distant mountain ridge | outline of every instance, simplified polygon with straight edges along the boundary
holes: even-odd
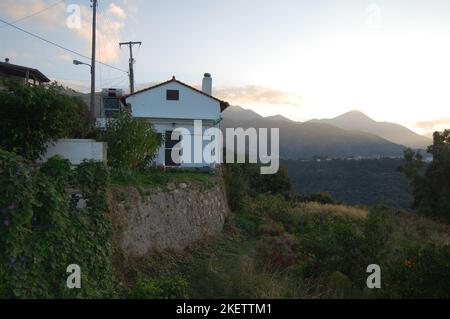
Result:
[[[424,136],[422,136],[412,131],[405,127],[395,123],[385,122],[378,122],[372,119],[360,111],[354,110],[341,115],[332,119],[311,120],[310,123],[318,123],[329,124],[347,130],[357,130],[374,134],[378,136],[394,143],[404,145],[408,147],[415,148],[425,149],[428,145],[432,144],[432,140]]]
[[[403,145],[396,144],[372,134],[360,131],[352,130],[346,130],[329,124],[309,122],[303,123],[291,121],[283,118],[275,117],[265,118],[254,112],[240,107],[232,106],[223,113],[223,120],[221,124],[222,128],[233,128],[238,127],[247,128],[251,127],[258,128],[280,128],[280,156],[285,159],[310,159],[315,156],[320,156],[336,158],[353,157],[401,157],[405,148]]]

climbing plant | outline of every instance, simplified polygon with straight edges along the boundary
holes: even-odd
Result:
[[[108,171],[101,162],[85,162],[72,172],[68,161],[61,158],[53,158],[40,169],[26,162],[20,156],[0,150],[0,236],[0,298],[63,298],[113,297],[116,283],[113,276],[111,260],[111,224],[107,214],[105,195],[105,188],[108,181]],[[67,267],[72,264],[78,264],[81,269],[81,289],[69,289],[66,284],[68,274]],[[77,195],[72,199],[67,189],[77,190]],[[80,206],[80,200],[85,204]]]

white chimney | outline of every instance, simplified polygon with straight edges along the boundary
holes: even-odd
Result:
[[[202,83],[202,91],[207,94],[212,95],[212,81],[211,74],[209,73],[205,73],[204,76]]]

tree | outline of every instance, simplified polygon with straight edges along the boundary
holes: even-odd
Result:
[[[75,98],[65,95],[62,87],[54,83],[48,86],[32,86],[9,82],[5,91],[0,91],[0,148],[17,153],[27,159],[31,160],[35,160],[45,153],[48,144],[59,138],[69,137],[77,130],[87,130],[81,127],[87,126],[80,123],[80,111],[81,107]]]
[[[72,129],[70,133],[70,138],[88,138],[93,136],[95,131],[95,118],[93,117],[88,105],[84,101],[81,97],[74,97],[72,98],[76,105],[77,119],[72,125]]]
[[[104,134],[104,139],[108,144],[108,161],[111,166],[115,168],[135,170],[139,168],[148,165],[154,158],[158,150],[162,143],[162,139],[153,128],[150,123],[143,119],[134,118],[129,111],[124,111],[116,118],[112,119],[107,122],[106,130]]]
[[[450,130],[446,130],[442,132],[434,132],[433,145],[428,147],[427,152],[433,156],[432,162],[427,166],[424,175],[422,172],[423,161],[420,155],[409,149],[405,151],[405,164],[398,169],[402,172],[410,179],[413,190],[414,200],[414,205],[421,212],[426,215],[446,221],[450,221]]]

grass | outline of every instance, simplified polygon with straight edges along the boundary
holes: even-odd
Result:
[[[170,170],[165,172],[153,170],[148,170],[140,172],[113,170],[111,173],[111,184],[114,186],[140,186],[142,187],[163,186],[169,183],[183,183],[196,182],[206,186],[211,186],[216,184],[217,178],[209,172],[199,172],[187,170]]]
[[[135,260],[122,255],[122,260],[116,261],[116,266],[126,286],[132,290],[140,281],[161,278],[183,278],[187,284],[187,293],[190,298],[256,299],[337,298],[383,298],[395,296],[396,282],[390,279],[397,269],[403,270],[406,251],[412,241],[420,243],[435,243],[441,246],[449,243],[450,234],[449,227],[419,216],[398,210],[385,208],[380,214],[361,207],[312,203],[303,203],[283,213],[313,218],[304,218],[298,222],[307,227],[308,232],[297,233],[294,227],[289,227],[291,219],[272,220],[271,215],[250,210],[244,213],[233,213],[228,216],[224,232],[216,237],[205,239],[181,252],[169,251],[154,253]],[[375,259],[384,269],[383,277],[390,288],[379,295],[365,289],[365,267]],[[169,176],[191,178],[193,173],[179,172]],[[415,280],[408,277],[407,287],[416,287]],[[272,197],[269,201],[276,209],[280,208]],[[434,282],[427,280],[426,284],[434,288]],[[334,217],[320,219],[320,215]],[[362,253],[372,256],[368,260]],[[313,238],[312,246],[308,239]],[[365,232],[367,223],[370,227]]]
[[[362,208],[351,206],[342,205],[322,204],[312,202],[308,203],[303,203],[299,205],[295,209],[301,213],[316,214],[331,214],[336,215],[342,217],[348,217],[354,219],[366,219],[368,212],[368,210]]]

